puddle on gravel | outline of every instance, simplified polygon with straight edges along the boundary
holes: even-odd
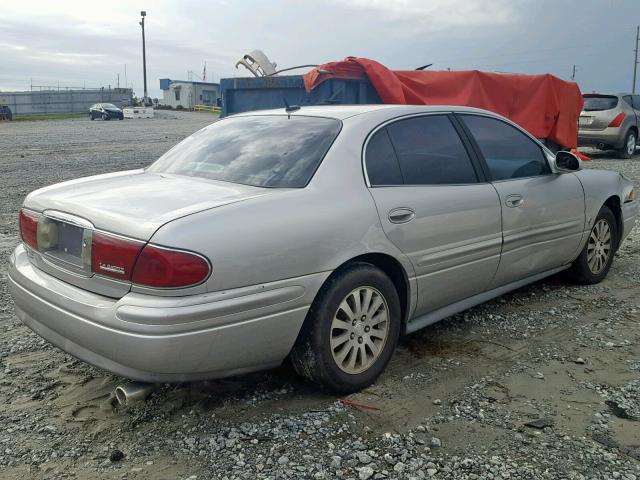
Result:
[[[473,341],[465,340],[450,340],[446,339],[429,337],[425,335],[414,335],[406,338],[403,342],[411,355],[416,358],[422,358],[428,356],[449,357],[466,356],[479,354],[481,350],[480,346]]]

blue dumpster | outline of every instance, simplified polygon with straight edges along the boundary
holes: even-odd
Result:
[[[355,80],[335,79],[326,80],[308,94],[305,89],[302,75],[240,78],[227,78],[220,81],[222,101],[222,116],[248,111],[265,109],[280,108],[285,106],[284,99],[291,105],[363,104],[378,104],[382,103],[378,94],[368,79]]]

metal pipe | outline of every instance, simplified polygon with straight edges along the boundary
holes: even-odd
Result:
[[[115,389],[114,394],[116,402],[120,405],[126,405],[134,402],[143,401],[155,390],[159,387],[157,384],[137,382],[131,382],[126,384],[117,386]]]

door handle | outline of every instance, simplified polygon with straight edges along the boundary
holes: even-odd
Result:
[[[415,218],[415,212],[413,209],[406,207],[400,207],[391,210],[388,215],[388,218],[391,223],[397,223],[395,224],[403,223],[407,223]]]
[[[513,195],[508,195],[505,201],[505,205],[508,207],[514,208],[523,205],[524,201],[523,197],[521,195],[515,194],[511,194]]]

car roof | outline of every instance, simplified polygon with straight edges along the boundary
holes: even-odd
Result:
[[[314,106],[302,106],[297,110],[287,113],[284,108],[252,111],[235,114],[234,117],[244,116],[267,115],[278,115],[311,116],[331,118],[342,120],[355,116],[382,110],[387,110],[395,114],[409,113],[448,112],[477,112],[486,113],[497,116],[495,113],[480,109],[471,107],[444,105],[422,105],[418,106],[414,105],[378,104],[367,104],[365,105],[336,105]]]
[[[582,95],[583,97],[596,96],[605,96],[614,97],[631,96],[635,94],[622,92],[617,93],[595,92],[583,92]]]

